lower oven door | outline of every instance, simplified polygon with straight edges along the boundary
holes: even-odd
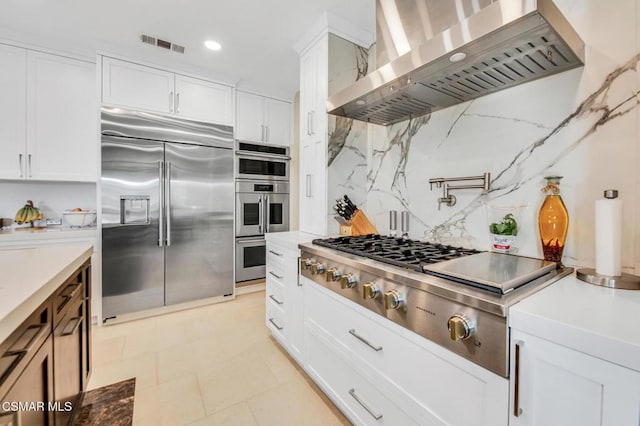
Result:
[[[236,282],[265,278],[266,272],[266,243],[264,237],[250,237],[248,238],[236,238]]]

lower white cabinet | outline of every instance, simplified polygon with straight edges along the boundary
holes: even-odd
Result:
[[[297,362],[303,364],[304,323],[303,325],[303,289],[299,282],[298,274],[299,250],[275,244],[267,240],[266,253],[266,323],[273,335],[285,348]]]
[[[511,394],[510,425],[545,426],[611,426],[640,425],[640,373],[546,340],[512,329],[511,334]]]

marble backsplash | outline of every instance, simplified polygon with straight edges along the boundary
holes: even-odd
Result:
[[[537,215],[544,196],[540,190],[544,183],[544,175],[562,175],[561,192],[570,214],[570,226],[564,262],[571,265],[590,266],[594,264],[594,201],[601,197],[604,189],[617,188],[624,203],[623,222],[623,268],[629,272],[640,265],[639,181],[640,83],[640,35],[640,8],[635,0],[616,0],[614,5],[596,0],[556,0],[555,2],[586,43],[586,63],[584,67],[522,85],[421,117],[387,127],[370,125],[366,161],[351,158],[352,164],[367,164],[366,210],[382,234],[388,232],[388,210],[410,211],[410,237],[484,249],[490,248],[485,204],[505,206],[528,204],[522,216],[518,245],[520,254],[538,257],[542,256],[537,227]],[[476,190],[456,191],[457,203],[454,207],[443,206],[438,210],[437,198],[442,196],[442,189],[429,190],[429,178],[481,175],[485,172],[492,173],[491,188],[486,194]],[[352,180],[340,174],[339,182],[351,184]],[[352,166],[348,172],[357,173]]]

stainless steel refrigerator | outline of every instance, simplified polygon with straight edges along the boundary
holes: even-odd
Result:
[[[233,128],[114,108],[102,108],[102,171],[101,180],[102,204],[103,320],[129,313],[215,296],[232,296],[234,287],[233,270],[234,227]]]

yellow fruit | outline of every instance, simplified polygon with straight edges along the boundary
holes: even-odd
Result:
[[[16,224],[30,223],[32,227],[34,221],[42,219],[43,217],[42,213],[33,205],[33,201],[28,200],[24,207],[19,210],[16,214],[15,219]]]

